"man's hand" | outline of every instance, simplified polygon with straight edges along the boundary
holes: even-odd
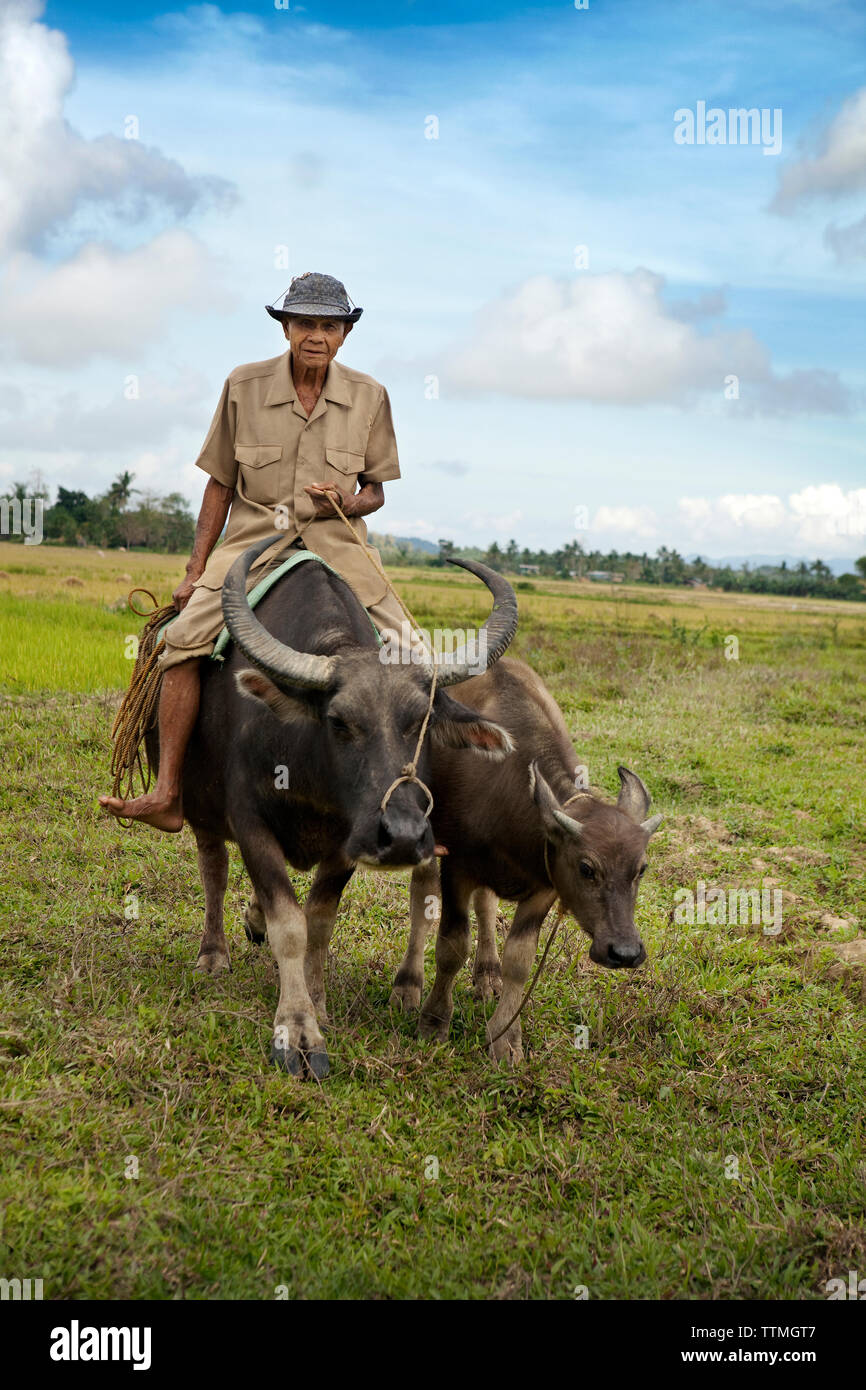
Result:
[[[305,486],[305,490],[314,503],[317,517],[332,517],[337,515],[331,501],[331,494],[333,494],[344,514],[348,517],[355,515],[356,498],[357,494],[351,494],[344,492],[333,483],[326,486],[318,485]]]
[[[189,601],[193,591],[194,584],[198,576],[194,574],[188,574],[172,594],[172,600],[179,613],[183,610]]]

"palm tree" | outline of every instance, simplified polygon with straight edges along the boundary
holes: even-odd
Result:
[[[127,470],[117,476],[106,494],[107,501],[112,509],[123,511],[130,501],[132,493],[140,491],[131,487],[135,476]]]

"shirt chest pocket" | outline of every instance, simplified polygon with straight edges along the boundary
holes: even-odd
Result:
[[[235,445],[235,457],[240,466],[240,480],[244,497],[251,501],[273,506],[282,500],[281,475],[282,445],[278,443],[251,446]]]
[[[347,449],[326,447],[327,473],[341,486],[351,490],[359,474],[364,473],[365,457],[363,453],[351,451]]]

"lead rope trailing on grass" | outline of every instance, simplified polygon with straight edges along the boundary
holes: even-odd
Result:
[[[507,1033],[519,1017],[534,991],[541,974],[554,939],[557,934],[565,914],[565,909],[560,896],[557,894],[557,914],[547,940],[544,950],[529,987],[525,993],[517,1010],[508,1022],[495,1036],[487,1038],[483,1048],[489,1047]],[[544,849],[545,868],[549,882],[556,892],[550,869],[548,851],[548,843],[545,838]],[[579,791],[570,797],[562,804],[563,808],[586,793]]]
[[[133,795],[136,774],[141,779],[143,791],[148,791],[151,780],[151,769],[142,752],[145,736],[156,718],[162,678],[158,660],[164,646],[164,640],[158,636],[160,628],[178,613],[174,603],[158,607],[156,598],[149,590],[138,588],[131,590],[126,601],[136,616],[146,616],[132,604],[133,594],[144,593],[154,605],[141,636],[135,665],[128,689],[121,703],[111,731],[114,744],[111,766],[113,776],[112,795],[127,800]],[[383,813],[395,789],[403,782],[415,782],[426,794],[429,802],[424,816],[428,819],[433,809],[433,797],[429,788],[417,775],[417,766],[432,712],[437,682],[437,659],[431,650],[433,670],[428,705],[421,727],[412,760],[406,764],[384,794],[380,807]],[[334,496],[328,493],[333,507],[355,542],[359,545],[397,602],[413,630],[420,635],[420,629],[414,617],[391,583],[382,566],[357,534]],[[316,518],[312,517],[298,533],[298,540]],[[133,821],[119,820],[124,829],[131,828]]]

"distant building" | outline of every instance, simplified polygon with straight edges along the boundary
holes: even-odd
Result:
[[[519,573],[527,575],[538,575],[540,572],[540,566],[529,564],[519,564],[518,569]]]
[[[586,577],[593,582],[605,582],[622,583],[624,579],[624,574],[620,572],[598,571],[589,571]]]

